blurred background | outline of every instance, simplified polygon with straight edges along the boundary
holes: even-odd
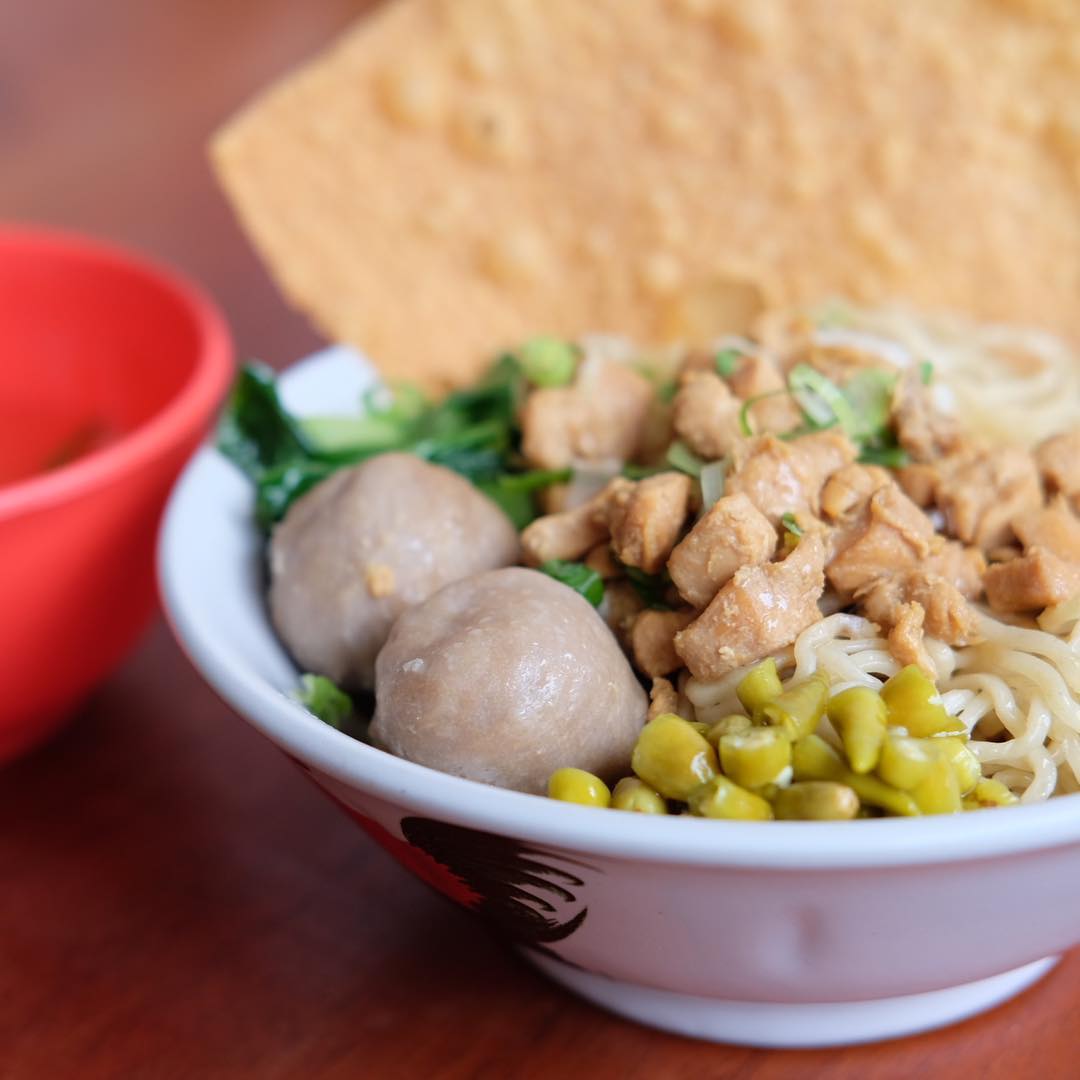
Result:
[[[222,305],[234,332],[239,355],[257,355],[275,364],[305,354],[316,340],[301,318],[289,314],[238,229],[212,177],[204,152],[208,136],[239,104],[286,69],[315,52],[358,15],[374,5],[374,0],[195,0],[159,3],[113,0],[87,3],[76,0],[0,0],[0,220],[38,222],[87,231],[137,248],[171,262],[201,281]]]

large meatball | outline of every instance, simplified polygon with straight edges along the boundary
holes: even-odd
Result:
[[[407,454],[384,454],[334,474],[297,501],[274,532],[270,546],[270,610],[279,635],[304,669],[323,674],[351,690],[373,687],[375,658],[398,614],[454,580],[518,561],[519,547],[516,529],[499,508],[457,473]]]
[[[451,584],[399,618],[376,662],[376,710],[370,733],[374,742],[396,755],[448,773],[502,787],[536,793],[544,792],[548,776],[560,766],[577,766],[609,778],[625,771],[647,712],[647,698],[611,632],[592,606],[573,590],[538,571],[506,567]]]

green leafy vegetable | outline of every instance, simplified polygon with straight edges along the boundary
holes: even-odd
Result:
[[[307,673],[301,676],[300,685],[295,695],[297,699],[308,711],[327,724],[339,730],[354,714],[353,700],[325,676]]]
[[[742,354],[738,349],[732,348],[726,348],[719,351],[715,358],[715,365],[717,373],[724,378],[728,378],[734,374],[738,367],[738,362]]]
[[[557,470],[532,470],[520,473],[497,473],[491,479],[474,481],[482,491],[502,508],[518,530],[522,529],[536,517],[536,510],[533,500],[533,493],[551,485],[568,482],[572,477],[572,469]]]
[[[638,568],[630,566],[624,566],[624,572],[646,607],[657,610],[671,610],[670,606],[666,601],[666,594],[671,582],[670,576],[666,570],[659,574],[649,574]]]
[[[604,592],[603,580],[597,572],[583,563],[558,560],[549,560],[540,565],[541,571],[578,592],[596,608],[603,601]]]
[[[661,383],[657,389],[657,395],[661,403],[666,404],[670,404],[676,396],[678,391],[678,384],[676,380],[670,379]]]
[[[273,371],[261,365],[247,364],[240,372],[217,434],[218,448],[250,477],[256,488],[256,517],[265,529],[284,517],[291,503],[337,469],[388,451],[406,451],[460,473],[497,502],[521,529],[536,516],[534,493],[545,486],[570,480],[570,470],[526,470],[518,449],[520,438],[516,415],[527,385],[520,364],[513,356],[503,356],[481,382],[432,405],[415,387],[380,388],[365,395],[365,412],[358,416],[323,416],[299,420],[289,414],[280,401]]]
[[[922,361],[919,366],[920,379],[923,385],[931,385],[934,375],[934,366],[932,362],[928,361]]]
[[[804,534],[804,531],[793,513],[788,512],[781,515],[781,523],[786,532],[797,538],[801,538]]]
[[[705,462],[699,457],[683,442],[676,440],[669,447],[666,456],[668,465],[693,477],[698,477]]]
[[[284,409],[279,400],[273,371],[261,364],[247,364],[239,373],[217,432],[217,448],[256,482],[264,471],[310,455],[312,449],[300,426]]]
[[[730,460],[726,457],[707,464],[702,467],[699,477],[702,499],[702,512],[708,511],[724,494],[727,471],[730,465]]]
[[[265,470],[256,479],[256,498],[255,515],[259,526],[267,530],[283,517],[288,508],[294,501],[328,476],[338,466],[312,459],[297,458],[293,461]]]

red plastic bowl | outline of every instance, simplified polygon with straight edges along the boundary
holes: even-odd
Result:
[[[0,228],[0,764],[39,742],[56,729],[82,698],[121,661],[156,608],[152,557],[158,520],[171,484],[201,439],[232,377],[232,341],[221,313],[201,291],[170,271],[130,253],[80,236],[17,226]]]

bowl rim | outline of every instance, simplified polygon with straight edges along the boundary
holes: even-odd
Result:
[[[172,296],[191,319],[199,342],[194,369],[177,392],[155,413],[111,443],[54,470],[0,487],[0,522],[68,500],[115,481],[163,453],[197,428],[213,409],[227,388],[234,369],[233,340],[225,317],[206,291],[180,270],[127,247],[77,232],[46,226],[0,221],[0,251],[15,256],[21,250],[31,250],[61,259],[70,259],[133,270]]]
[[[1080,794],[1059,796],[1041,804],[946,817],[874,819],[855,822],[736,822],[612,813],[498,788],[447,774],[390,755],[322,723],[234,654],[211,600],[185,570],[183,535],[207,515],[225,514],[227,499],[214,490],[214,474],[228,465],[218,451],[207,445],[188,464],[170,496],[159,537],[158,573],[165,614],[180,645],[200,673],[225,702],[294,759],[348,790],[381,799],[420,814],[577,853],[641,862],[767,870],[863,870],[992,859],[1080,843]],[[287,369],[294,374],[334,350],[326,350]]]

